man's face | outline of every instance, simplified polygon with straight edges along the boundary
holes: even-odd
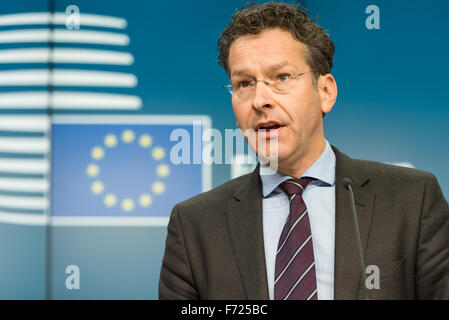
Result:
[[[270,144],[278,143],[278,158],[279,168],[292,166],[312,152],[318,145],[323,146],[324,140],[322,122],[322,112],[328,112],[327,108],[322,108],[319,89],[314,88],[312,73],[307,73],[294,80],[295,86],[286,93],[275,93],[261,81],[257,83],[254,94],[244,101],[233,95],[232,100],[233,108],[239,128],[244,132],[254,130],[258,139],[265,141],[267,150],[270,150]],[[228,59],[231,80],[234,84],[243,81],[274,79],[281,74],[290,74],[294,75],[312,70],[304,58],[304,47],[300,42],[293,38],[289,32],[279,29],[268,29],[257,35],[246,35],[235,40],[231,46]],[[263,133],[262,127],[268,128],[273,125],[274,130],[269,130],[269,134]]]

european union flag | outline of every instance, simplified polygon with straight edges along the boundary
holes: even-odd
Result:
[[[193,139],[195,132],[199,132],[211,124],[207,117],[203,117],[201,122],[198,117],[173,116],[57,116],[52,126],[52,156],[51,163],[52,199],[51,212],[53,217],[94,217],[107,219],[125,217],[168,218],[175,204],[204,191],[210,180],[210,172],[201,163],[175,164],[170,159],[170,152],[173,146],[179,142],[170,140],[171,133],[178,128],[186,131]],[[191,140],[189,153],[194,154],[194,144]]]

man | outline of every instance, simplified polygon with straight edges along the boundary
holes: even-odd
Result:
[[[332,109],[337,97],[337,84],[331,73],[334,47],[328,35],[301,10],[295,6],[281,3],[248,6],[236,14],[219,39],[220,60],[231,80],[232,104],[239,128],[245,132],[253,132],[266,143],[266,150],[276,151],[277,167],[272,168],[272,163],[258,165],[254,172],[230,181],[210,191],[175,205],[170,220],[159,286],[160,299],[449,299],[449,208],[435,177],[427,172],[350,158],[328,143],[323,134],[323,116]],[[379,271],[367,287],[361,265]],[[355,197],[356,229],[352,213],[351,192]],[[357,228],[360,234],[362,262],[359,254]],[[258,145],[251,145],[262,156]]]

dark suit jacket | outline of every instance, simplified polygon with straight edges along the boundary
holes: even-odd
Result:
[[[343,186],[342,177],[352,178],[358,220],[366,265],[378,265],[380,272],[380,289],[369,290],[369,299],[449,299],[449,208],[435,176],[427,172],[369,161],[352,159],[332,146],[336,156],[336,207],[334,299],[356,299],[365,298],[351,208],[349,191]],[[253,172],[230,181],[208,192],[199,195],[176,205],[171,213],[159,285],[159,299],[268,299],[268,293],[262,221],[262,187],[258,169]]]

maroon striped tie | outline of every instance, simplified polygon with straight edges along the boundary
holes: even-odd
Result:
[[[302,178],[300,179],[290,179],[280,184],[280,188],[286,193],[290,201],[290,213],[280,236],[276,258],[275,273],[274,300],[284,300],[288,299],[297,300],[317,300],[317,287],[312,237],[307,208],[302,197],[302,193],[312,178]]]

